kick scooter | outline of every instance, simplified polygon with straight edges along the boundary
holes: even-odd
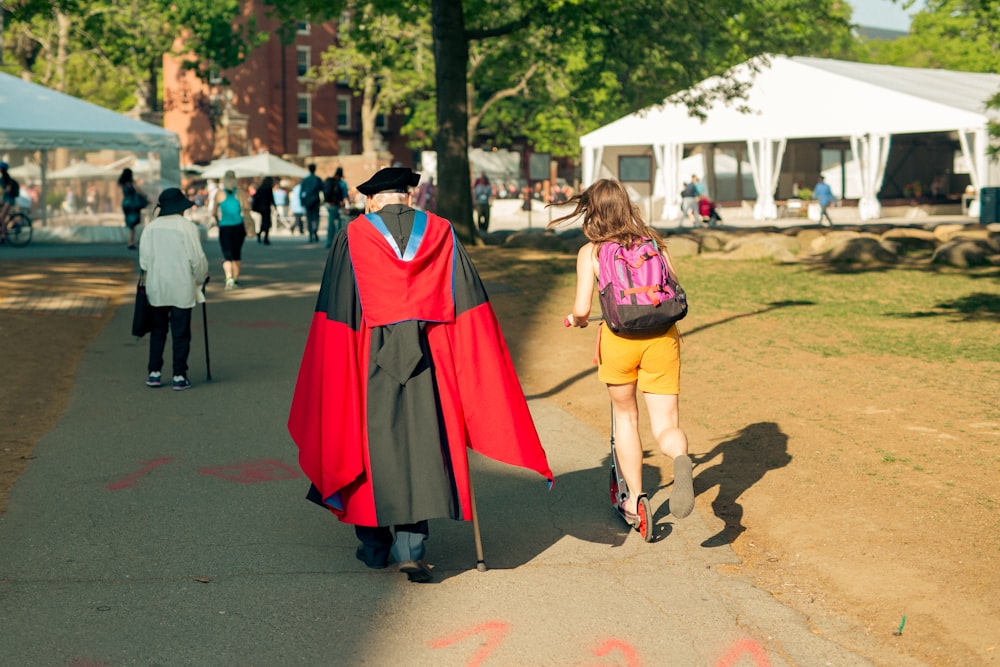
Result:
[[[615,429],[614,412],[612,408],[611,417],[611,430],[610,441],[611,453],[610,476],[610,493],[612,504],[624,521],[636,529],[646,542],[652,542],[654,535],[654,523],[648,497],[645,493],[638,497],[635,517],[630,517],[626,514],[625,503],[629,495],[629,490],[617,458],[615,443]]]
[[[615,446],[615,428],[614,411],[612,407],[611,414],[611,423],[610,446],[611,450],[610,465],[610,496],[613,507],[625,522],[637,530],[646,542],[652,542],[654,537],[654,526],[653,517],[647,494],[641,494],[638,498],[635,517],[628,517],[625,508],[626,500],[629,496],[629,489],[623,474],[621,473]],[[572,316],[568,316],[564,321],[564,326],[572,326]],[[588,321],[601,321],[601,316],[588,317]]]

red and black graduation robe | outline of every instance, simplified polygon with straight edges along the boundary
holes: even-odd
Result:
[[[393,204],[376,213],[357,217],[336,239],[329,256],[296,385],[288,423],[289,432],[299,449],[300,466],[313,485],[310,495],[348,524],[384,527],[438,517],[471,520],[467,447],[497,461],[538,471],[551,482],[552,476],[497,320],[477,272],[447,219]]]

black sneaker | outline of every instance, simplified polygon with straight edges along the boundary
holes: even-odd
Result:
[[[175,375],[173,378],[173,384],[172,386],[173,390],[178,391],[189,389],[191,385],[190,381],[184,376],[180,375]]]
[[[151,372],[148,376],[146,383],[147,386],[151,388],[156,388],[161,386],[162,382],[161,376],[161,372]]]

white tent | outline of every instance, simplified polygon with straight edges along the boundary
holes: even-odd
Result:
[[[107,149],[126,151],[159,153],[160,158],[160,180],[163,187],[180,186],[180,142],[176,134],[155,125],[134,119],[99,106],[4,73],[0,73],[0,150],[38,150],[43,152],[57,148],[97,151]],[[45,186],[45,160],[42,159],[43,191]]]
[[[232,170],[237,178],[258,178],[266,176],[279,177],[302,178],[309,175],[309,170],[272,154],[262,153],[256,155],[219,159],[206,166],[200,173],[200,177],[207,179],[221,179],[227,171]]]
[[[48,178],[52,180],[66,180],[75,179],[87,181],[98,180],[113,180],[118,178],[119,174],[105,167],[98,166],[83,162],[76,162],[64,168],[48,174]]]
[[[690,116],[687,106],[669,101],[620,119],[581,137],[583,180],[585,186],[601,177],[617,175],[617,158],[626,155],[650,155],[654,161],[653,197],[664,197],[664,218],[676,217],[680,187],[686,175],[681,169],[684,146],[726,143],[745,143],[757,195],[755,218],[776,218],[774,196],[788,139],[841,138],[850,142],[852,153],[858,161],[859,210],[863,220],[878,216],[880,211],[877,195],[882,183],[892,135],[934,132],[956,132],[970,169],[970,178],[976,190],[997,180],[989,169],[986,100],[1000,89],[1000,75],[884,66],[814,58],[774,56],[755,76],[747,62],[733,70],[737,79],[751,83],[746,99],[732,103],[719,102],[709,109],[705,121]],[[699,86],[710,87],[716,80],[708,80]]]

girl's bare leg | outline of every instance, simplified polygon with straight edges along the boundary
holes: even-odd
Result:
[[[638,428],[638,408],[636,396],[636,382],[622,385],[607,385],[614,412],[615,434],[615,446],[620,470],[629,488],[629,495],[625,502],[625,509],[632,514],[636,512],[638,496],[642,494],[642,467],[643,453]]]

